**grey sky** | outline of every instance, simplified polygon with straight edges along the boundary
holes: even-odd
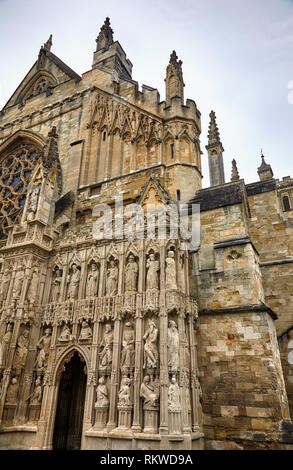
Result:
[[[53,52],[78,73],[82,74],[91,68],[92,54],[95,48],[95,39],[106,16],[110,16],[115,39],[119,41],[133,64],[133,77],[140,85],[145,84],[158,88],[163,101],[165,97],[164,86],[165,71],[171,53],[174,48],[183,64],[185,87],[185,98],[194,99],[202,114],[202,141],[204,179],[203,185],[208,186],[207,158],[205,149],[210,110],[214,108],[225,151],[224,155],[226,180],[230,180],[232,159],[236,158],[240,175],[247,183],[258,180],[257,168],[260,164],[260,148],[264,149],[267,162],[272,165],[275,177],[293,176],[291,165],[293,141],[293,105],[288,103],[288,82],[293,79],[293,0],[170,0],[122,0],[52,0],[48,3],[37,0],[0,0],[0,109],[4,105],[36,60],[40,46],[53,34]]]

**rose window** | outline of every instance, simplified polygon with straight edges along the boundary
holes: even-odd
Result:
[[[27,188],[30,181],[31,175],[35,167],[40,155],[40,150],[34,144],[26,143],[11,149],[1,161],[0,166],[0,239],[6,238],[8,232],[7,227],[15,223],[19,223],[22,211],[25,204]]]

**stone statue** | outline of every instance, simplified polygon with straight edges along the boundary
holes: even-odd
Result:
[[[27,399],[27,401],[30,400],[30,404],[33,405],[40,405],[42,400],[42,390],[41,379],[38,377],[35,382],[35,388],[33,392]]]
[[[15,280],[13,290],[13,299],[17,300],[18,299],[19,299],[21,294],[23,282],[24,280],[24,272],[25,271],[22,270],[18,271],[15,277]]]
[[[49,354],[51,343],[52,337],[51,330],[52,329],[48,328],[45,331],[45,335],[40,339],[37,345],[37,349],[40,349],[36,362],[38,370],[43,370],[47,365]]]
[[[178,279],[179,287],[182,292],[185,292],[185,280],[184,263],[184,255],[181,255],[179,258],[179,263],[178,268],[179,266],[178,273]]]
[[[95,404],[97,406],[105,407],[109,405],[108,391],[107,387],[105,383],[105,379],[104,377],[100,377],[99,380],[99,384],[96,391],[96,398],[97,400]]]
[[[150,382],[150,376],[148,375],[144,377],[144,378],[140,388],[140,397],[143,398],[144,404],[144,406],[156,406],[158,403],[158,396],[157,392],[155,388]]]
[[[131,381],[130,379],[126,377],[127,378],[122,378],[121,385],[118,395],[118,405],[121,406],[129,406],[130,404],[130,387]]]
[[[0,365],[4,368],[8,367],[7,366],[9,353],[9,348],[13,330],[13,326],[12,324],[8,324],[6,333],[4,335],[1,342],[1,346]]]
[[[80,333],[79,340],[87,340],[92,338],[92,330],[87,321],[83,321]]]
[[[155,323],[151,320],[149,320],[149,326],[146,332],[143,337],[145,342],[144,349],[144,363],[143,368],[156,368],[158,364],[158,351],[157,346],[158,330]]]
[[[101,344],[100,363],[100,367],[105,367],[110,366],[112,362],[113,340],[113,333],[112,328],[110,324],[106,324],[105,331]]]
[[[110,266],[107,271],[106,288],[106,295],[109,296],[114,296],[117,294],[118,276],[119,271],[114,260],[110,260]]]
[[[39,196],[40,189],[39,186],[36,186],[32,191],[30,197],[28,212],[27,217],[27,221],[30,221],[34,220],[37,211]]]
[[[129,259],[125,269],[125,292],[133,292],[137,291],[137,287],[138,269],[138,265],[136,261],[135,262],[135,257],[131,254],[129,257]]]
[[[17,398],[18,390],[19,386],[18,381],[16,377],[13,377],[8,387],[6,395],[6,404],[15,405],[17,404]]]
[[[26,297],[30,304],[34,304],[39,294],[38,288],[39,280],[39,274],[40,270],[36,265],[33,269],[31,278],[29,284]]]
[[[75,263],[72,266],[72,274],[68,276],[67,283],[68,281],[68,291],[67,298],[71,300],[73,300],[77,299],[80,280],[80,271]]]
[[[14,358],[13,367],[16,371],[17,375],[21,375],[20,374],[25,365],[26,360],[28,352],[29,338],[29,330],[25,329],[18,339]]]
[[[174,257],[174,252],[170,250],[166,259],[166,289],[177,289],[176,274],[176,263]]]
[[[58,339],[58,341],[62,342],[66,342],[71,340],[71,331],[68,325],[66,324],[64,324],[61,334]]]
[[[123,334],[122,345],[121,366],[122,367],[133,367],[134,365],[134,356],[135,352],[134,348],[135,338],[135,333],[131,322],[126,322],[125,327]]]
[[[55,277],[52,284],[52,301],[54,302],[58,302],[60,301],[61,289],[62,275],[62,271],[59,269],[57,269],[56,272]]]
[[[155,254],[151,253],[148,260],[146,265],[147,269],[146,284],[146,288],[147,290],[152,289],[158,289],[159,287],[159,270],[160,268],[159,261],[155,259]]]
[[[173,372],[177,372],[179,368],[179,335],[177,326],[175,322],[176,321],[170,320],[168,324],[168,338],[167,342],[168,352],[168,366],[169,370]]]
[[[181,411],[180,389],[175,377],[172,377],[171,382],[169,386],[168,393],[168,410],[172,412],[177,411]]]
[[[97,296],[98,292],[97,293],[98,289],[99,273],[97,263],[93,263],[89,271],[87,278],[86,294],[86,298],[95,297]]]
[[[0,291],[0,301],[3,302],[7,299],[7,298],[9,287],[11,276],[10,270],[9,269],[5,269],[4,273],[3,273],[1,282]]]

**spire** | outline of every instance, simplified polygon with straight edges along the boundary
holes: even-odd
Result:
[[[265,158],[263,154],[263,150],[261,150],[261,156],[262,162],[260,167],[258,167],[258,171],[259,177],[261,181],[273,178],[273,172],[271,166],[265,162]]]
[[[47,50],[47,51],[51,51],[52,43],[53,45],[52,38],[52,33],[49,38],[45,44],[44,44],[43,48]]]
[[[223,155],[224,149],[220,139],[220,135],[219,130],[217,126],[215,112],[211,110],[210,117],[210,121],[208,133],[208,144],[206,148],[208,152],[209,170],[210,178],[210,185],[213,186],[220,185],[225,183],[224,167],[223,162]]]
[[[234,158],[232,161],[232,169],[231,178],[231,182],[239,181],[239,175],[236,161]]]
[[[113,31],[111,27],[110,26],[110,21],[109,17],[106,17],[105,21],[96,40],[97,44],[96,52],[101,50],[101,49],[105,50],[109,49],[109,45],[113,44]]]
[[[184,92],[183,90],[185,85],[183,81],[182,60],[178,61],[178,57],[174,49],[170,57],[169,63],[166,72],[166,80],[165,78],[166,86],[166,105],[169,106],[173,103],[171,103],[172,98],[176,97],[180,98],[182,105],[184,102]]]

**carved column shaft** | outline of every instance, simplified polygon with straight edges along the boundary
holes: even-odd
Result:
[[[112,370],[111,377],[110,398],[109,415],[109,419],[107,427],[110,430],[116,427],[116,412],[117,396],[119,376],[119,370],[118,372],[119,364],[119,350],[121,322],[120,320],[116,320],[114,326],[114,336],[113,347]]]
[[[197,351],[195,333],[193,325],[193,316],[189,315],[188,319],[189,335],[189,339],[191,358],[191,372],[196,373],[198,367],[197,360]],[[192,423],[193,431],[199,431],[199,391],[195,388],[194,383],[191,390],[192,392],[191,396],[192,404]]]
[[[142,349],[143,328],[142,313],[141,311],[142,307],[142,296],[138,294],[137,298],[136,315],[136,329],[135,352],[135,365],[134,384],[133,401],[134,407],[133,422],[132,429],[140,433],[142,428],[141,422],[140,403],[140,385],[142,381],[143,347]]]
[[[183,375],[180,379],[181,398],[182,414],[182,422],[183,432],[190,432],[191,430],[189,424],[188,407],[187,392],[186,390],[188,377],[187,375],[187,371],[181,369],[186,367],[185,362],[185,345],[183,341],[185,338],[185,326],[184,317],[179,314],[178,319],[179,347],[179,362],[181,365],[180,369],[180,373]]]

